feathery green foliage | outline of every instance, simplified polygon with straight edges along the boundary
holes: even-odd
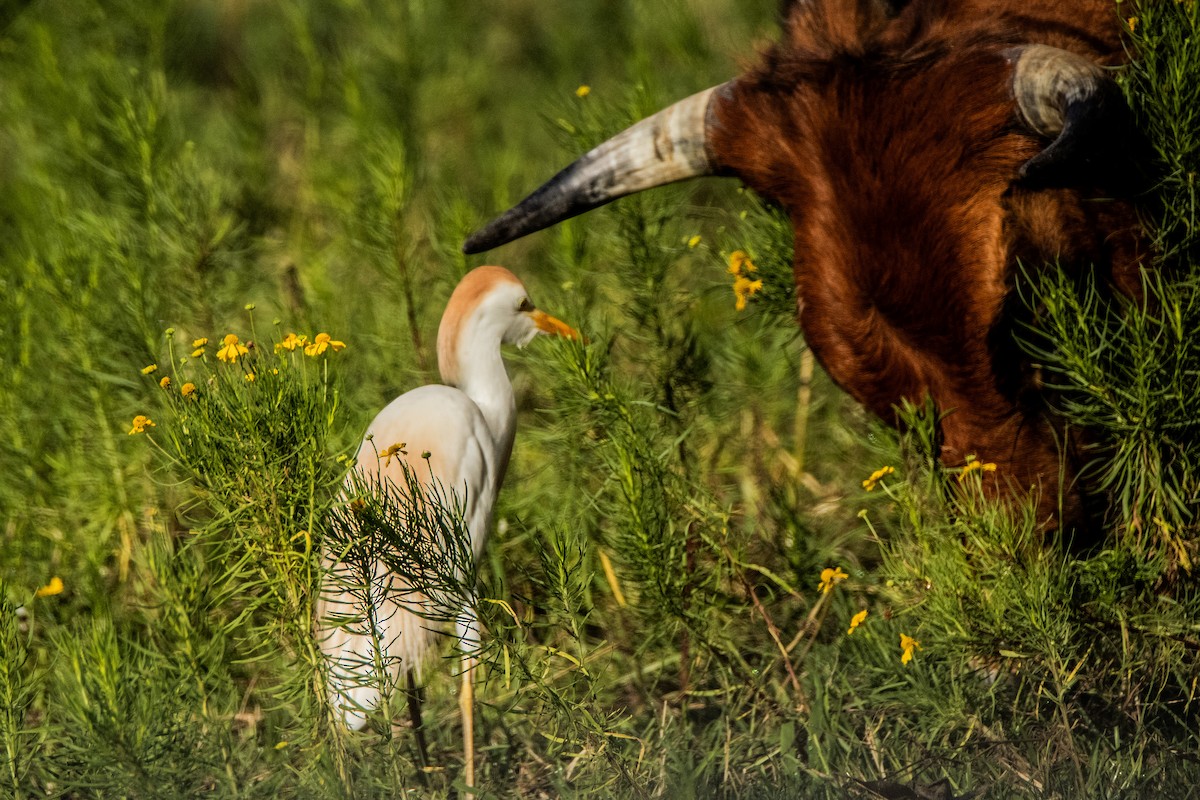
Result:
[[[429,621],[450,622],[455,603],[471,604],[484,625],[477,731],[480,794],[498,797],[1092,797],[1188,796],[1200,777],[1200,593],[1196,590],[1200,415],[1200,273],[1196,211],[1200,7],[1191,2],[1139,4],[1131,40],[1139,59],[1120,73],[1162,179],[1143,205],[1155,261],[1142,301],[1121,301],[1096,280],[1071,281],[1051,265],[1028,265],[1036,328],[1026,338],[1067,418],[1101,431],[1092,477],[1111,499],[1103,544],[1085,555],[1045,543],[1025,509],[1000,509],[982,497],[978,466],[948,471],[935,462],[931,413],[911,408],[904,438],[871,421],[815,368],[794,323],[789,221],[722,181],[662,188],[562,224],[501,251],[540,304],[585,332],[587,344],[543,341],[509,357],[522,420],[485,556],[471,564],[454,504],[412,479],[395,494],[345,480],[359,432],[388,398],[436,377],[435,327],[451,287],[478,261],[457,250],[466,232],[579,152],[670,100],[728,78],[773,31],[777,2],[451,3],[46,0],[0,14],[0,404],[9,433],[0,442],[0,787],[16,797],[448,797],[462,781],[452,646],[424,669],[431,769],[422,771],[403,708],[379,669],[385,701],[365,733],[345,732],[330,712],[313,620],[327,553],[345,553],[359,568],[358,592],[378,590],[372,558],[442,602]],[[332,331],[347,347],[307,353],[320,331]],[[404,537],[414,525],[438,533],[425,541]]]

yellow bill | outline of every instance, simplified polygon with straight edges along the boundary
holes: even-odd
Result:
[[[582,337],[578,331],[565,323],[547,314],[538,308],[529,313],[539,331],[550,334],[574,340],[578,340]]]

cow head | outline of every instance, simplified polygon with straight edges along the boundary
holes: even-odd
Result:
[[[1046,417],[1028,366],[1012,344],[1009,296],[1019,261],[1031,266],[1055,259],[1128,271],[1137,267],[1137,239],[1128,205],[1092,202],[1106,187],[1094,177],[1123,125],[1121,95],[1100,64],[1103,36],[1071,37],[1060,19],[1016,22],[979,10],[978,18],[941,2],[913,2],[898,12],[886,3],[813,1],[793,9],[784,41],[767,53],[759,66],[739,78],[687,98],[629,128],[586,154],[516,206],[467,239],[466,252],[483,251],[634,192],[700,175],[733,175],[789,213],[795,232],[795,271],[800,321],[809,345],[832,378],[871,411],[892,421],[899,401],[931,398],[941,414],[942,461],[953,467],[973,456],[997,463],[990,488],[1001,492],[1039,487],[1043,518],[1081,522],[1082,508],[1061,428]],[[1067,480],[1064,508],[1056,509],[1062,477]]]

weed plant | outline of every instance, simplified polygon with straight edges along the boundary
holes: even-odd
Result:
[[[453,284],[479,261],[458,252],[465,233],[587,147],[672,100],[731,76],[774,31],[775,2],[455,3],[44,0],[0,12],[0,404],[8,435],[0,438],[0,794],[16,797],[445,797],[462,790],[452,637],[423,669],[430,766],[422,770],[404,709],[382,663],[374,665],[386,700],[364,733],[348,733],[330,712],[314,620],[333,555],[348,564],[344,588],[364,595],[389,589],[368,566],[375,557],[431,600],[430,625],[472,607],[484,627],[477,698],[478,794],[491,797],[1191,797],[1200,781],[1197,508],[1200,497],[1200,306],[1196,198],[1200,10],[1194,2],[1119,5],[1139,60],[1120,75],[1155,157],[1158,184],[1143,204],[1155,262],[1140,301],[1118,300],[1096,278],[1069,279],[1053,265],[1026,265],[1034,328],[1021,334],[1070,422],[1099,431],[1091,477],[1108,502],[1103,544],[1084,554],[1045,541],[1028,509],[995,506],[980,491],[988,453],[953,471],[936,463],[932,411],[908,407],[903,438],[871,420],[816,367],[795,326],[788,220],[724,181],[665,187],[568,222],[497,252],[543,305],[585,332],[587,343],[541,341],[510,358],[521,424],[490,543],[478,563],[467,557],[460,515],[443,490],[357,484],[350,471],[362,428],[390,397],[436,377],[435,327]]]

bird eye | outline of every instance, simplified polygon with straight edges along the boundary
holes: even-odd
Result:
[[[524,297],[518,307],[518,311],[527,313],[535,310],[535,307],[527,297]]]

